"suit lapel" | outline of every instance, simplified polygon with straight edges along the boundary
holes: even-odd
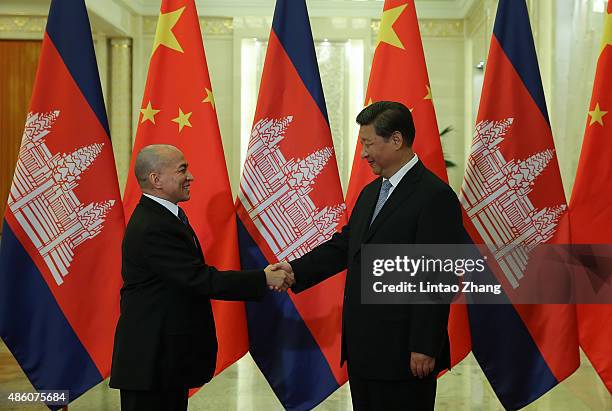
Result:
[[[148,208],[155,210],[159,215],[164,217],[168,222],[175,226],[179,229],[185,232],[188,237],[191,238],[195,248],[198,250],[199,254],[203,257],[201,246],[197,237],[191,226],[187,226],[176,216],[172,212],[162,205],[155,201],[143,195],[142,195],[140,200],[140,204]]]
[[[351,227],[351,231],[349,247],[349,256],[351,259],[359,252],[364,237],[368,230],[369,223],[375,207],[382,182],[382,178],[379,178],[368,184],[360,195],[358,202],[353,210],[350,220]]]
[[[192,240],[192,242],[197,250],[198,250],[199,254],[204,258],[200,243],[195,232],[190,224],[185,225],[181,220],[177,218],[177,219],[182,227],[188,234],[188,235]]]
[[[201,246],[201,245],[197,236],[190,224],[188,227],[186,227],[190,233],[190,234],[192,237],[195,245],[203,260],[204,258],[203,252]]]
[[[380,191],[383,179],[380,176],[373,184],[367,187],[364,193],[363,204],[364,204],[363,209],[365,213],[363,217],[359,219],[359,224],[356,231],[358,235],[359,243],[363,243],[365,237],[368,231],[371,219],[373,215]]]
[[[367,242],[372,236],[384,223],[387,218],[411,196],[416,189],[418,181],[419,181],[423,171],[423,165],[419,160],[406,174],[399,183],[385,203],[374,221],[369,225],[372,214],[371,212],[366,226],[367,230],[365,234],[362,238],[362,243]],[[380,189],[381,182],[378,186],[376,200]]]

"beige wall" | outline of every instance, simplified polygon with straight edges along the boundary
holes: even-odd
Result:
[[[423,35],[423,44],[439,130],[452,126],[454,130],[443,137],[442,142],[445,158],[455,163],[456,167],[448,168],[449,182],[455,190],[460,189],[464,168],[465,113],[464,106],[464,43],[463,32],[460,36],[442,36],[436,37]]]

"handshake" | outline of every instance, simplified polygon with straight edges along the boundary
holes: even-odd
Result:
[[[281,262],[269,265],[264,269],[267,283],[270,289],[279,292],[286,291],[287,289],[295,284],[295,280],[293,270],[291,266],[288,262]]]

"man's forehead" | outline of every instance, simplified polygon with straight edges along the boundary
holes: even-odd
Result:
[[[165,161],[166,165],[175,168],[179,168],[186,165],[186,161],[181,151],[177,150],[169,150],[164,153]]]
[[[376,134],[373,127],[370,125],[366,125],[364,126],[360,126],[359,133],[359,138],[364,139],[369,139],[373,138],[377,135]]]

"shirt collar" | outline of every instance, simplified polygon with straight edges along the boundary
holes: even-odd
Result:
[[[155,201],[163,206],[167,209],[174,215],[178,218],[178,205],[175,204],[165,199],[158,197],[145,193],[143,193],[143,195]]]
[[[404,165],[393,175],[388,179],[392,185],[392,187],[396,187],[402,179],[407,173],[419,160],[416,152],[413,157]],[[387,180],[386,178],[382,181]]]

